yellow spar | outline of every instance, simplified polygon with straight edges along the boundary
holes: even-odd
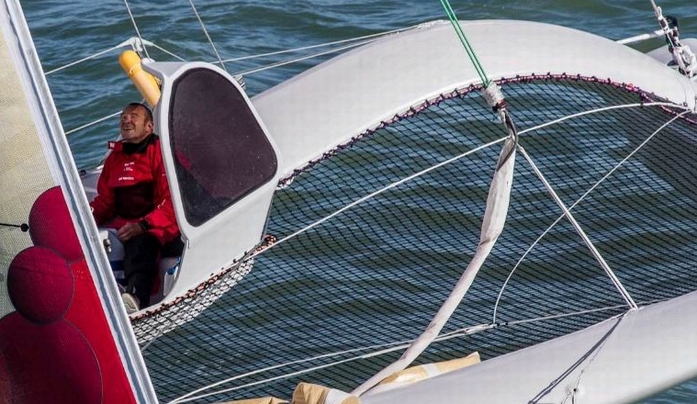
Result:
[[[119,63],[123,69],[128,75],[135,85],[138,90],[152,108],[156,105],[160,97],[161,92],[158,83],[154,77],[143,69],[141,63],[141,59],[135,51],[131,50],[126,50],[119,57]]]

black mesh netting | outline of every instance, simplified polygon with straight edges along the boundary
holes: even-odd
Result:
[[[473,151],[477,147],[504,137],[506,132],[486,107],[477,88],[467,88],[417,106],[299,171],[276,193],[267,231],[279,240],[376,191],[456,156],[465,156],[387,190],[286,241],[273,245],[254,258],[252,268],[233,270],[167,310],[134,322],[153,382],[162,402],[215,382],[241,376],[211,390],[235,389],[198,400],[204,402],[268,395],[288,397],[297,383],[304,380],[349,391],[402,354],[402,349],[359,360],[360,355],[375,352],[419,336],[468,264],[477,245],[486,197],[501,142]],[[665,107],[645,105],[594,112],[530,131],[535,126],[576,113],[614,106],[650,102],[650,98],[635,88],[590,78],[539,76],[503,81],[502,88],[521,134],[519,141],[567,207],[577,203],[571,212],[634,299],[641,304],[676,296],[697,289],[694,273],[696,241],[689,231],[697,227],[695,192],[691,184],[697,170],[697,134],[691,120],[679,118],[638,149],[639,145],[678,113]],[[567,218],[559,220],[562,212],[520,152],[517,158],[511,203],[505,229],[466,297],[443,331],[447,332],[497,321],[496,328],[435,343],[420,357],[419,363],[451,359],[479,350],[483,360],[577,330],[626,311],[627,305]],[[172,327],[176,312],[206,307],[195,319]],[[497,298],[512,271],[498,303]]]

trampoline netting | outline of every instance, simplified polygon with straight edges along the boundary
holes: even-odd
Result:
[[[307,381],[350,390],[400,356],[407,342],[418,336],[434,315],[469,262],[476,247],[491,176],[506,133],[480,97],[480,88],[472,85],[423,102],[369,130],[284,179],[277,190],[267,228],[267,244],[253,256],[217,276],[179,300],[133,321],[159,399],[167,401],[215,382],[228,381],[203,392],[207,401],[275,394],[286,398],[298,382]],[[697,227],[694,186],[697,148],[696,116],[630,86],[589,77],[545,75],[499,80],[519,130],[519,142],[531,159],[517,158],[508,217],[503,233],[459,307],[444,328],[442,337],[420,356],[419,363],[451,359],[477,350],[484,360],[577,330],[627,311],[627,303],[532,168],[536,167],[584,230],[591,242],[638,305],[664,300],[697,289],[694,275],[696,242],[689,229]]]

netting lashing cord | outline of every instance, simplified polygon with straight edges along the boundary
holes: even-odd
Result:
[[[678,65],[680,69],[680,73],[689,78],[697,75],[697,57],[693,52],[690,47],[681,43],[679,39],[679,33],[677,24],[671,25],[663,15],[661,7],[657,6],[654,0],[650,0],[656,17],[659,23],[669,44],[669,49],[673,57],[673,59]]]

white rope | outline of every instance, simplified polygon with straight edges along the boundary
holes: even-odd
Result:
[[[317,356],[275,365],[231,377],[203,387],[188,393],[169,402],[171,404],[187,402],[206,397],[238,390],[247,387],[267,383],[272,381],[291,377],[297,375],[354,361],[373,357],[389,353],[406,348],[412,341],[401,341],[393,343],[351,349]],[[322,365],[304,369],[293,373],[289,373],[247,384],[196,396],[196,394],[227,383],[265,372],[293,365],[349,354],[356,352],[364,351],[371,349],[379,349],[378,351],[366,354],[357,355],[352,357]]]
[[[668,125],[691,111],[684,107],[674,104],[660,103],[647,103],[642,106],[671,106],[685,110],[662,125],[648,137],[634,150],[624,158],[614,167],[610,170],[569,207],[569,211],[571,211],[601,184],[623,165],[627,161],[633,157],[647,143]],[[524,260],[534,248],[551,230],[555,225],[566,216],[562,213],[531,245],[521,257],[511,271],[501,288],[495,304],[492,322],[496,324],[498,308],[504,292],[514,273]],[[610,110],[611,109],[632,108],[643,105],[641,104],[629,104],[620,106],[606,107],[586,112],[582,115]],[[531,132],[542,128],[542,125],[530,128],[520,133]],[[574,116],[566,117],[564,120],[579,116],[579,113]]]
[[[521,152],[529,163],[538,177],[543,183],[557,204],[564,212],[564,216],[568,218],[578,233],[582,238],[613,283],[623,298],[631,309],[637,309],[638,307],[624,287],[619,279],[611,269],[600,253],[577,221],[551,186],[531,158],[524,149],[520,147]],[[605,176],[600,180],[603,181],[628,159],[632,156],[662,129],[677,119],[691,111],[687,110],[682,113],[674,117],[659,128],[635,150],[619,164]],[[598,183],[581,198],[583,198],[596,187]],[[571,206],[575,206],[579,201]]]
[[[631,158],[662,130],[677,119],[691,112],[689,109],[675,104],[667,104],[670,106],[683,109],[685,110],[662,125],[657,129],[638,146],[600,179],[569,207],[569,211],[571,211],[627,161]],[[506,288],[514,273],[533,249],[552,229],[560,221],[566,216],[562,213],[530,246],[520,258],[511,271],[502,286],[494,306],[494,313],[492,322],[497,322],[496,317],[501,299]],[[610,109],[627,108],[634,108],[643,104],[632,104],[626,105],[601,108],[582,114],[606,111]],[[661,102],[644,104],[643,106],[666,106],[667,103]],[[542,125],[536,127],[530,128],[522,132],[531,132],[540,129]],[[577,113],[574,117],[579,116]]]
[[[350,349],[279,364],[237,375],[205,386],[174,399],[168,403],[173,404],[188,402],[214,395],[226,393],[244,388],[294,376],[320,369],[336,366],[354,361],[372,358],[408,348],[414,341],[410,340]],[[202,395],[197,394],[221,385],[273,370],[279,369],[290,366],[359,352],[373,349],[373,352],[357,355],[330,363],[301,370],[293,373],[289,373],[251,383],[209,393]],[[556,314],[529,319],[510,321],[503,324],[507,326],[513,326],[576,316],[598,312],[617,309],[626,306],[622,305],[578,311],[569,313]],[[500,327],[500,324],[481,324],[455,330],[441,335],[437,338],[435,342],[444,342],[456,338],[460,338],[491,330]]]
[[[676,105],[678,104],[667,102],[649,102],[647,103],[635,103],[611,106],[603,107],[569,115],[523,130],[518,134],[521,135],[551,126],[561,122],[575,118],[600,112],[618,109],[632,108],[646,106],[658,106],[675,107],[683,109],[687,107]]]
[[[547,180],[529,155],[521,145],[518,149],[530,165],[535,173],[543,184],[559,207],[563,210],[564,214],[581,237],[591,252],[613,283],[627,304],[632,309],[638,308],[632,297],[624,287],[619,279],[600,253],[578,222]]]
[[[543,321],[555,320],[563,318],[567,318],[589,314],[624,308],[627,306],[623,304],[624,305],[607,306],[605,307],[578,311],[566,313],[554,314],[528,319],[517,320],[507,321],[502,324],[495,324],[498,326],[514,326],[533,323]]]
[[[268,248],[252,253],[251,258],[271,249],[325,222],[351,208],[363,202],[411,180],[419,177],[427,173],[477,152],[481,150],[506,140],[506,138],[502,138],[488,143],[449,159],[423,170],[404,178],[385,187],[367,195],[351,203],[323,218],[316,221],[278,241]]]
[[[357,348],[325,354],[271,366],[231,377],[200,388],[175,399],[169,402],[171,404],[188,402],[210,396],[229,392],[255,385],[263,384],[276,380],[283,379],[321,369],[335,366],[354,361],[368,359],[387,354],[408,348],[413,342],[413,340],[408,340]],[[322,359],[345,355],[372,349],[373,352],[357,355],[348,358],[286,374],[266,379],[251,383],[209,393],[202,395],[195,396],[196,394],[227,383],[272,370]],[[487,324],[482,324],[457,330],[439,337],[436,341],[440,342],[471,335],[486,331],[496,327],[495,325]]]
[[[278,380],[288,379],[288,378],[308,373],[322,369],[354,361],[361,358],[348,358],[334,363],[313,367],[273,377],[263,380],[252,382],[234,387],[204,394],[196,396],[192,396],[185,399],[171,401],[170,404],[192,402],[204,398],[225,393],[227,393],[254,386],[261,385]]]
[[[156,48],[172,57],[181,61],[186,61],[186,59],[177,55],[170,51],[154,43],[150,43],[150,45]]]
[[[178,57],[170,52],[147,40],[134,37],[122,42],[119,44],[105,50],[98,52],[86,57],[74,61],[49,71],[45,73],[46,76],[76,65],[80,64],[113,51],[125,47],[130,47],[134,50],[139,51],[143,50],[145,45],[155,47],[168,54],[174,57]],[[182,60],[184,59],[178,58]]]
[[[381,33],[352,38],[336,41],[285,50],[229,59],[225,59],[224,62],[233,62],[260,58],[282,54],[291,53],[295,53],[310,49],[323,48],[339,44],[349,43],[348,45],[331,49],[326,51],[315,53],[297,58],[284,60],[263,66],[242,71],[235,73],[237,75],[249,75],[315,58],[343,51],[371,43],[383,37],[397,33],[407,31],[421,26],[421,25],[406,28],[387,31]]]
[[[483,95],[485,99],[490,107],[495,108],[500,105],[504,101],[504,97],[499,86],[495,83],[497,82],[491,81],[489,85],[484,89]]]

